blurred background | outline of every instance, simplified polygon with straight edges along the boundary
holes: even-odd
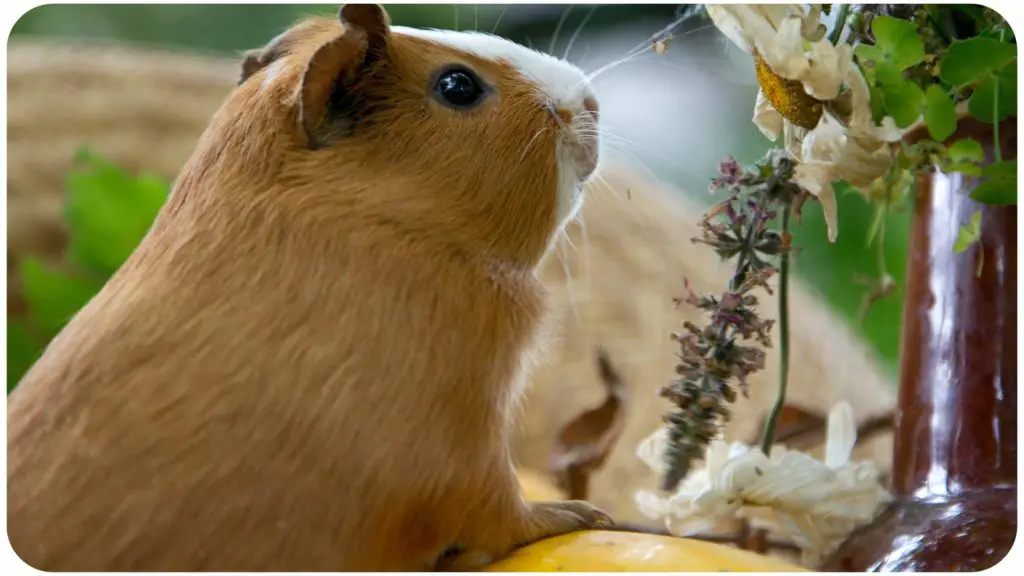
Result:
[[[483,30],[568,58],[588,72],[618,60],[636,48],[647,46],[652,35],[676,21],[674,36],[665,55],[639,49],[640,55],[597,76],[595,87],[602,103],[602,123],[616,136],[608,147],[640,164],[658,180],[708,202],[707,184],[720,160],[730,154],[747,163],[757,160],[771,145],[750,122],[757,88],[750,58],[727,42],[710,24],[698,6],[664,5],[387,5],[396,25]],[[258,47],[304,14],[336,12],[336,5],[161,5],[45,5],[27,12],[14,27],[11,42],[32,38],[91,39],[232,56],[243,50]],[[874,305],[862,323],[858,314],[867,289],[857,279],[878,277],[878,252],[865,244],[876,213],[859,196],[849,195],[839,198],[839,235],[836,244],[828,244],[818,205],[809,205],[794,232],[799,249],[794,268],[850,323],[859,327],[893,370],[899,341],[900,292]],[[884,251],[887,267],[899,286],[902,282],[908,221],[906,211],[887,217]]]

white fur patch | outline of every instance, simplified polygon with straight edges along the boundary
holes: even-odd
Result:
[[[569,112],[575,116],[586,113],[584,98],[595,97],[585,73],[574,65],[556,57],[536,51],[494,35],[480,32],[460,32],[445,30],[428,30],[394,26],[391,32],[434,42],[477,57],[511,66],[524,78],[537,86],[539,105],[545,106],[549,103],[555,107]],[[582,203],[582,190],[574,168],[572,154],[564,150],[560,141],[557,161],[559,166],[557,214],[559,226],[563,226],[576,215]]]
[[[473,55],[483,59],[505,63],[514,68],[523,76],[536,84],[540,92],[557,106],[578,113],[584,112],[583,101],[592,91],[584,73],[577,67],[556,57],[533,50],[500,37],[482,32],[460,32],[444,30],[426,30],[394,26],[393,32],[435,42]]]

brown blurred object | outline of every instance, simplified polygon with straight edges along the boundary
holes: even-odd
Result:
[[[15,271],[20,255],[31,253],[54,258],[67,243],[62,218],[63,184],[72,167],[75,151],[85,144],[111,158],[129,171],[150,171],[172,178],[191,152],[200,133],[232,85],[231,79],[237,76],[238,65],[228,60],[181,54],[136,50],[120,45],[99,43],[75,44],[36,42],[22,44],[16,41],[8,45],[8,266],[8,315],[22,314],[25,306]]]
[[[630,164],[608,156],[599,178],[591,183],[581,217],[566,230],[572,244],[564,241],[546,260],[539,272],[552,293],[552,339],[531,379],[515,441],[515,458],[524,469],[545,470],[559,433],[577,415],[603,403],[606,397],[595,368],[594,349],[605,348],[623,382],[630,401],[623,414],[621,434],[601,468],[590,475],[590,499],[622,522],[651,522],[638,513],[632,497],[638,488],[656,486],[658,478],[635,456],[637,444],[656,429],[668,405],[655,392],[671,378],[676,351],[668,337],[684,320],[699,321],[695,311],[674,308],[672,299],[682,294],[684,277],[701,292],[720,291],[729,278],[711,251],[691,243],[704,208],[677,189],[655,182]],[[240,62],[228,58],[158,52],[130,46],[11,41],[8,48],[8,231],[8,313],[18,314],[24,310],[16,277],[10,276],[19,257],[27,253],[56,259],[66,243],[61,216],[62,185],[77,149],[84,144],[123,167],[174,177],[209,119],[238,77]],[[790,298],[792,354],[789,401],[825,415],[838,400],[848,400],[859,420],[890,412],[895,404],[894,389],[868,346],[800,282],[792,282]],[[759,432],[760,421],[776,395],[777,350],[771,350],[764,370],[751,379],[750,398],[736,402],[726,438],[744,440]],[[874,460],[886,471],[891,452],[891,435],[861,444],[855,456]],[[775,300],[764,302],[764,317],[777,317]]]
[[[621,435],[625,413],[626,387],[605,350],[599,349],[597,353],[597,363],[601,382],[606,391],[606,399],[600,406],[582,413],[565,426],[559,434],[551,458],[551,470],[557,479],[561,489],[565,491],[570,499],[585,500],[589,498],[589,476],[602,466]]]

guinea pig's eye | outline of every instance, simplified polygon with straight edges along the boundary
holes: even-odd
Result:
[[[486,88],[476,74],[467,68],[461,67],[456,67],[443,71],[438,78],[434,90],[434,94],[437,100],[443,104],[453,108],[460,109],[470,108],[482,101],[487,92]]]

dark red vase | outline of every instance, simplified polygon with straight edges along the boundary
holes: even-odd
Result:
[[[898,407],[896,419],[892,481],[895,500],[874,523],[856,532],[818,568],[824,571],[980,571],[1000,563],[1013,545],[1017,527],[1017,223],[1016,206],[982,206],[968,197],[978,180],[959,174],[938,173],[919,177],[909,247],[904,307]],[[995,144],[992,126],[964,118],[952,140],[971,137],[984,145],[989,163],[993,161]],[[960,227],[981,211],[982,233],[981,242],[960,255],[952,250]],[[1016,120],[1000,125],[1001,151],[1004,159],[1016,159]]]

